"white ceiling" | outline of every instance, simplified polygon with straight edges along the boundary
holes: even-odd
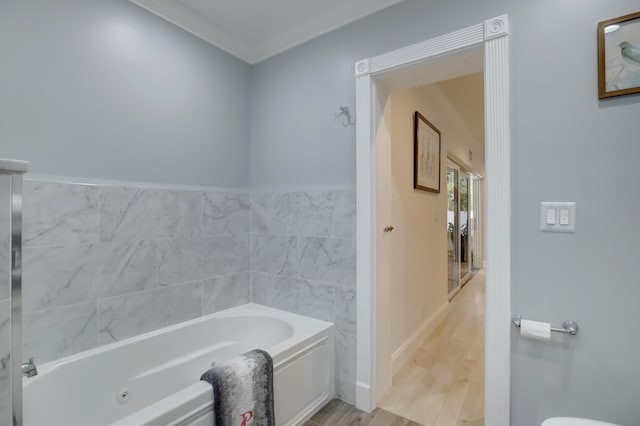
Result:
[[[404,0],[213,0],[130,0],[133,2],[237,57],[253,64],[323,34]]]

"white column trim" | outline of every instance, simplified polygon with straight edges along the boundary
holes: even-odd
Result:
[[[489,38],[485,45],[485,118],[486,204],[486,264],[487,270],[485,357],[485,373],[486,377],[485,392],[485,421],[487,426],[509,425],[510,415],[510,371],[511,281],[511,226],[510,144],[509,105],[509,64],[508,37]]]
[[[487,219],[486,248],[487,268],[486,369],[485,392],[485,425],[490,426],[508,426],[510,415],[510,251],[511,244],[510,225],[510,161],[508,15],[502,15],[473,26],[384,54],[356,62],[356,115],[357,258],[357,339],[356,406],[368,412],[376,407],[376,321],[375,216],[375,158],[376,120],[372,95],[376,82],[375,77],[386,72],[458,50],[483,44],[485,48],[485,119]]]
[[[357,354],[356,377],[356,406],[368,411],[375,407],[375,355],[375,291],[375,234],[373,228],[375,221],[375,180],[374,176],[375,152],[373,145],[374,138],[372,134],[373,118],[372,76],[364,69],[356,79],[356,110],[357,114],[356,125],[357,140],[356,145],[356,177],[357,233],[356,246],[358,255],[356,259],[357,277],[357,337],[356,348]],[[358,64],[365,63],[361,60]]]

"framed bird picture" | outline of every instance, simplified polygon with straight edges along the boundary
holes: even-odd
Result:
[[[600,99],[635,93],[640,93],[640,12],[631,14],[598,23],[598,89]]]
[[[415,110],[414,117],[414,189],[418,189],[438,193],[440,192],[441,154],[441,132],[421,114]]]

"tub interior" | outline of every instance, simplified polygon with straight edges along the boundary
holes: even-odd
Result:
[[[210,318],[204,317],[179,327],[169,327],[167,331],[149,333],[41,366],[39,375],[24,382],[24,413],[26,426],[57,425],[74,426],[87,426],[86,419],[97,419],[95,425],[112,423],[197,382],[203,372],[215,363],[256,348],[268,350],[275,360],[278,354],[268,349],[293,336],[293,327],[282,319],[256,314],[250,315],[245,314],[236,317]],[[64,423],[58,423],[53,419],[64,419]]]

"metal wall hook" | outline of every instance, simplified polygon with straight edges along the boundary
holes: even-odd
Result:
[[[557,328],[551,327],[551,331],[564,334],[576,335],[579,331],[579,327],[576,322],[571,320],[567,320],[562,323],[562,328]],[[515,316],[512,319],[513,325],[520,330],[522,318],[521,316]]]
[[[344,105],[339,107],[339,112],[335,113],[335,116],[339,118],[342,117],[343,122],[341,124],[345,127],[351,126],[356,124],[355,118],[352,122],[351,112],[349,107]]]

